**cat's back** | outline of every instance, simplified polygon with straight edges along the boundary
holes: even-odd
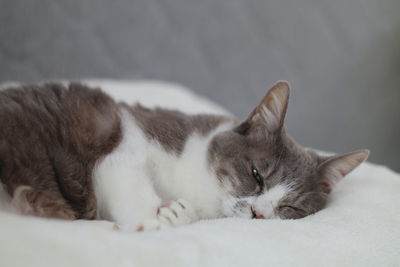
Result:
[[[107,140],[113,135],[117,135],[120,125],[118,113],[118,106],[113,99],[99,90],[90,88],[78,83],[72,83],[67,86],[57,83],[50,83],[41,85],[30,85],[7,89],[0,92],[0,133],[2,140],[6,140],[14,144],[18,143],[27,144],[30,139],[53,145],[72,149],[81,154],[94,154],[102,150],[107,150]]]
[[[76,82],[66,86],[61,84],[51,83],[47,84],[23,86],[0,91],[0,179],[5,184],[7,191],[11,194],[18,185],[28,185],[39,190],[50,190],[60,192],[82,218],[94,204],[92,199],[90,175],[96,160],[113,150],[121,139],[120,121],[118,111],[118,105],[108,96],[99,90],[89,88]]]

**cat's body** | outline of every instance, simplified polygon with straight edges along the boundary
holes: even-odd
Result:
[[[117,102],[99,90],[93,90],[79,84],[72,84],[67,88],[58,84],[51,84],[10,89],[0,92],[0,179],[5,190],[12,199],[12,204],[17,211],[24,214],[67,219],[103,219],[115,222],[129,230],[149,230],[189,223],[199,219],[232,216],[252,218],[299,218],[315,212],[322,208],[334,183],[363,161],[369,153],[362,151],[336,157],[322,157],[295,144],[285,133],[283,126],[289,92],[287,84],[280,82],[275,85],[245,122],[239,123],[234,118],[218,115],[188,115],[177,111],[162,109],[149,109],[137,104],[132,106]]]
[[[232,127],[233,123],[230,119],[216,115],[185,115],[179,112],[161,109],[150,110],[138,105],[131,107],[122,104],[120,111],[123,139],[117,148],[98,163],[93,176],[98,206],[98,218],[116,221],[124,228],[141,223],[143,219],[156,219],[157,209],[163,204],[182,198],[189,202],[200,218],[212,218],[221,217],[220,203],[225,193],[221,189],[216,178],[208,167],[207,152],[211,138],[217,134]],[[132,205],[121,205],[121,201]],[[133,194],[131,188],[136,188]]]

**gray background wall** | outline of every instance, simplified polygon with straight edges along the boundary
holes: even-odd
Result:
[[[295,0],[291,1],[217,0],[190,1],[186,0],[84,0],[76,1],[44,0],[0,0],[0,80],[36,81],[46,79],[76,79],[92,77],[115,78],[153,78],[179,82],[227,107],[240,117],[245,117],[271,84],[280,78],[292,82],[293,91],[288,117],[288,129],[292,136],[302,144],[336,152],[344,152],[360,148],[372,149],[371,161],[385,164],[400,171],[400,12],[400,0]]]

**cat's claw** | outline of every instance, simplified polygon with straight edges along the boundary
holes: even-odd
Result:
[[[194,209],[188,201],[181,199],[179,199],[171,202],[167,205],[162,205],[158,210],[157,219],[153,220],[149,220],[145,222],[137,227],[137,231],[146,231],[159,230],[165,228],[173,227],[182,225],[189,224],[199,219]]]
[[[187,201],[182,199],[178,199],[178,200],[170,202],[169,205],[160,207],[158,211],[158,217],[161,222],[175,226],[189,224],[197,220],[197,216],[191,204]]]

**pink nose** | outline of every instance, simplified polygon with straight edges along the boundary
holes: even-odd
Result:
[[[266,218],[262,215],[257,215],[256,214],[255,219],[264,219]]]
[[[257,212],[257,211],[252,208],[251,209],[253,216],[252,218],[259,219],[265,219],[265,217]]]

